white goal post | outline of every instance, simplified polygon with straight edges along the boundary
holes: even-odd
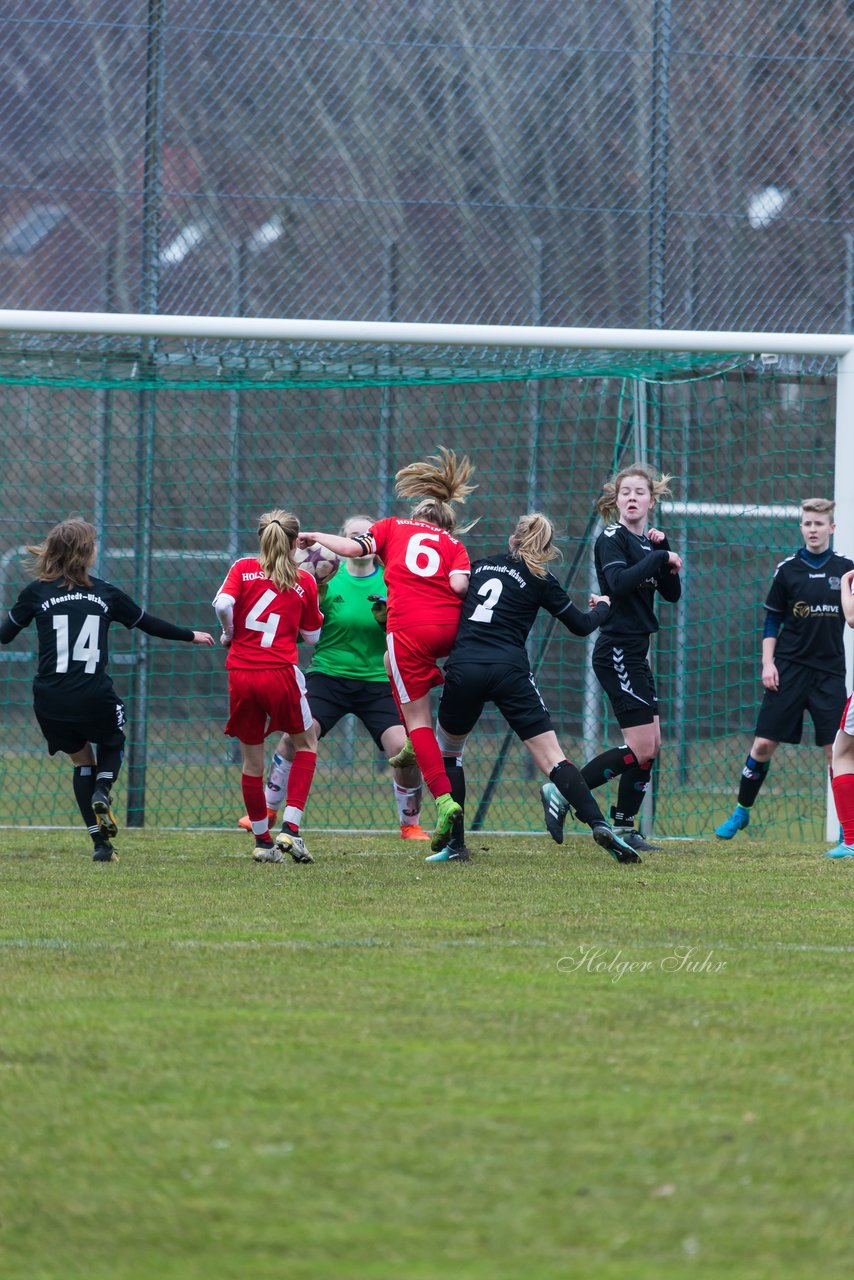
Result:
[[[836,507],[836,546],[850,554],[854,551],[854,334],[820,334],[592,328],[424,323],[127,314],[0,309],[0,333],[85,335],[98,337],[129,336],[153,339],[210,339],[357,344],[382,346],[419,345],[517,349],[673,352],[752,356],[816,356],[833,358],[837,361],[834,496]],[[846,662],[849,688],[854,674],[852,632],[846,628]],[[831,793],[828,787],[827,835],[834,840],[838,829]],[[759,509],[745,508],[742,515],[760,514]],[[680,504],[670,504],[675,512]]]

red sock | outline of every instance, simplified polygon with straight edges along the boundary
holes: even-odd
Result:
[[[410,730],[409,735],[424,782],[434,798],[451,793],[451,784],[444,767],[442,756],[432,729],[427,727]]]
[[[842,827],[844,844],[854,846],[854,774],[840,774],[834,776],[832,780],[832,788],[838,817]]]
[[[298,809],[301,813],[305,808],[315,772],[317,757],[316,751],[298,750],[295,754],[288,779],[286,798],[286,809]]]
[[[253,832],[255,829],[254,824],[264,822],[264,830],[268,830],[267,813],[267,808],[264,790],[264,782],[263,777],[250,775],[243,773],[241,777],[242,792],[247,813],[253,825]],[[263,832],[255,831],[255,834],[263,834]]]

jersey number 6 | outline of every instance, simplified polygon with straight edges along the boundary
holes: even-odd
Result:
[[[438,572],[441,562],[438,550],[434,547],[423,545],[428,541],[438,541],[441,534],[419,533],[411,537],[407,544],[405,559],[406,567],[413,573],[421,577],[432,577]]]

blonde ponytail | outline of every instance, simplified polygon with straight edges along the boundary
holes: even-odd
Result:
[[[300,525],[296,516],[281,509],[274,509],[260,516],[258,530],[260,543],[258,559],[262,570],[280,591],[288,591],[297,580],[298,568],[293,552]]]
[[[462,504],[477,486],[468,483],[474,469],[467,455],[458,459],[454,451],[440,446],[438,454],[403,468],[397,472],[395,479],[395,491],[400,498],[422,498],[411,511],[412,518],[422,520],[452,533],[457,529],[457,519],[452,503]]]
[[[531,573],[541,578],[546,576],[548,563],[562,557],[560,551],[554,544],[554,528],[551,521],[541,512],[533,512],[522,515],[510,539],[511,555],[522,560]]]

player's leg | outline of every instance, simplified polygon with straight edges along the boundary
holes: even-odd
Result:
[[[716,828],[715,833],[719,839],[731,839],[741,830],[748,826],[752,808],[769,772],[771,759],[779,744],[776,740],[756,735],[742,767],[736,807],[727,819]]]
[[[392,767],[392,786],[398,821],[402,839],[421,841],[430,838],[421,826],[420,820],[423,791],[422,778],[417,764]],[[382,732],[379,738],[379,746],[389,760],[397,755],[404,747],[406,740],[406,731],[398,720]]]
[[[265,743],[263,739],[258,742],[240,741],[242,757],[241,789],[255,843],[253,857],[258,862],[281,862],[281,856],[276,849],[270,833],[263,784],[265,764]]]
[[[847,698],[840,726],[832,746],[832,785],[837,814],[842,830],[841,839],[836,847],[828,851],[826,856],[836,859],[854,857],[854,699]]]
[[[468,862],[471,856],[465,838],[464,808],[466,795],[466,784],[463,757],[468,734],[450,734],[439,723],[436,736],[442,753],[443,763],[451,784],[451,798],[459,808],[459,813],[455,818],[441,848],[427,857],[425,861],[429,863],[452,862]]]
[[[662,847],[647,840],[635,826],[635,821],[650,785],[653,766],[660,752],[661,738],[659,717],[656,713],[651,723],[621,726],[626,743],[635,758],[635,763],[628,766],[620,776],[616,803],[611,810],[612,822],[617,833],[637,851],[656,850]]]
[[[93,861],[115,861],[117,856],[110,840],[100,829],[99,823],[92,806],[92,800],[95,784],[96,757],[92,745],[88,742],[79,750],[68,753],[73,766],[73,789],[76,803],[93,845]]]
[[[388,633],[386,663],[410,742],[424,782],[436,801],[437,819],[431,839],[431,848],[436,852],[444,847],[454,822],[461,814],[460,807],[451,795],[451,787],[433,729],[430,690],[444,681],[435,658],[447,655],[453,642],[455,627],[417,628],[408,633]],[[399,765],[404,763],[399,752],[391,763]]]
[[[284,668],[281,674],[282,692],[276,710],[270,714],[275,717],[277,727],[284,727],[292,740],[294,755],[288,778],[282,827],[275,841],[278,850],[289,853],[294,862],[306,864],[314,862],[300,833],[302,822],[316,768],[318,736],[306,694],[306,681],[298,667]]]
[[[270,691],[267,686],[270,674],[267,670],[253,671],[235,669],[228,672],[229,696],[229,716],[224,732],[240,742],[242,759],[241,790],[252,834],[255,840],[254,856],[256,861],[263,862],[277,861],[269,828],[263,781],[265,762],[265,749]]]
[[[577,766],[568,760],[553,730],[549,729],[534,736],[522,739],[538,768],[549,778],[549,784],[558,791],[568,807],[574,810],[576,817],[591,828],[594,841],[620,863],[640,863],[640,857],[617,833],[606,820]],[[563,830],[561,825],[561,840],[557,842],[562,844]]]
[[[110,841],[117,834],[118,826],[111,807],[112,790],[118,778],[123,758],[125,739],[124,729],[126,721],[124,704],[113,694],[91,711],[92,721],[88,736],[96,750],[95,780],[92,798],[92,806],[103,840]]]
[[[749,824],[752,809],[769,773],[772,757],[781,742],[795,744],[800,743],[803,730],[803,716],[809,702],[814,675],[809,668],[778,661],[779,685],[776,690],[766,690],[758,714],[754,740],[742,767],[736,806],[732,813],[714,832],[719,839],[730,839]],[[838,721],[834,715],[834,726]]]
[[[308,865],[314,861],[300,833],[303,818],[316,768],[318,737],[312,721],[309,728],[301,732],[292,731],[290,735],[294,750],[294,756],[288,780],[282,827],[275,841],[278,850],[289,853],[294,862]]]
[[[451,861],[469,861],[470,855],[465,839],[465,818],[466,782],[463,760],[466,741],[479,719],[488,695],[489,673],[482,665],[463,664],[449,664],[445,671],[445,682],[439,707],[436,738],[441,752],[444,767],[451,786],[451,798],[459,809],[443,846],[426,860],[430,862]]]
[[[405,747],[406,733],[390,683],[383,681],[350,681],[350,709],[368,732],[380,751],[391,761]],[[421,826],[421,812],[423,789],[421,773],[414,760],[409,764],[392,766],[391,783],[401,838],[405,840],[425,841],[430,838]]]

